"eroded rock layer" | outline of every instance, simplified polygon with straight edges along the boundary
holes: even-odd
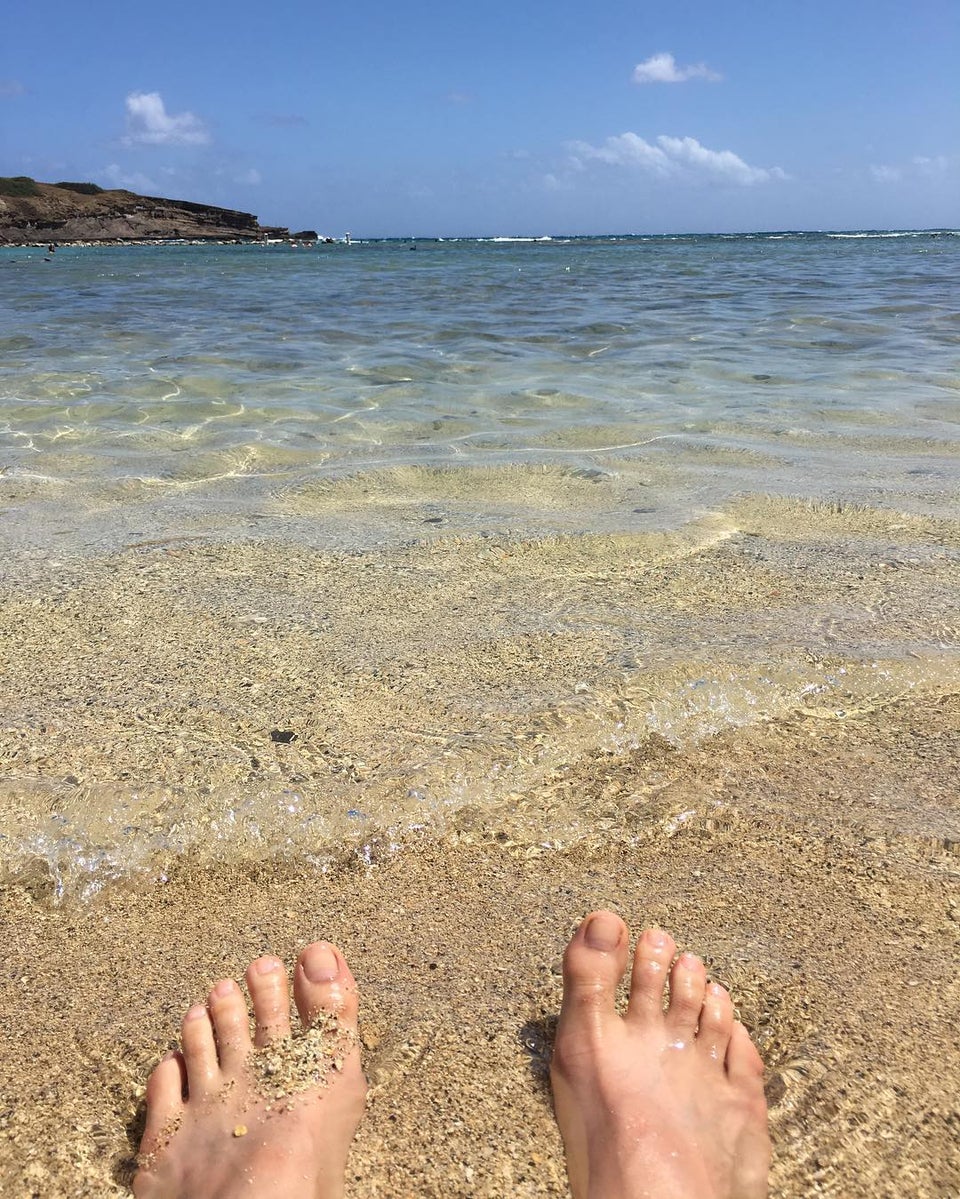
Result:
[[[286,229],[261,226],[253,214],[186,201],[143,196],[124,190],[103,190],[77,191],[72,185],[35,184],[31,179],[23,189],[31,194],[0,194],[0,244],[19,245],[48,242],[63,243],[95,241],[145,241],[175,239],[222,241],[228,240],[253,241],[272,236],[289,236]]]

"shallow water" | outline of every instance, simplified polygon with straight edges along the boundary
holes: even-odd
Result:
[[[625,474],[662,461],[673,475],[651,506],[691,512],[742,488],[780,491],[810,484],[850,494],[894,489],[919,501],[956,483],[954,448],[960,413],[956,281],[960,236],[932,234],[895,237],[814,235],[500,243],[385,243],[292,250],[286,247],[155,247],[61,248],[53,258],[32,250],[0,251],[0,421],[4,430],[6,478],[67,487],[81,511],[102,501],[104,489],[123,487],[122,500],[162,498],[184,508],[217,507],[218,488],[230,480],[252,504],[282,488],[382,467],[548,463],[575,470],[610,466]]]
[[[0,251],[3,597],[2,830],[8,873],[47,872],[56,891],[87,891],[134,868],[155,872],[185,850],[227,857],[291,851],[322,865],[346,845],[372,858],[409,826],[453,827],[469,811],[529,848],[569,844],[617,816],[572,796],[547,800],[552,774],[580,755],[629,752],[654,734],[692,754],[714,734],[800,714],[841,721],[889,703],[957,690],[958,459],[960,332],[956,285],[960,237],[947,233],[577,240],[528,243],[387,243],[324,247],[127,247]]]

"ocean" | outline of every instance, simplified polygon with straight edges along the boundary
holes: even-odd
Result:
[[[161,879],[177,856],[301,855],[321,870],[346,851],[372,864],[411,828],[461,836],[474,827],[537,854],[607,831],[629,839],[641,818],[604,802],[551,793],[558,772],[577,755],[631,753],[654,738],[691,753],[712,737],[799,715],[840,721],[911,696],[952,695],[960,683],[956,586],[960,538],[960,234],[940,231],[372,242],[333,245],[72,247],[0,250],[0,479],[4,684],[0,720],[0,840],[6,876],[48,888],[54,897],[92,895],[113,878]],[[656,819],[687,821],[699,810],[693,799]]]
[[[957,270],[960,236],[947,232],[376,243],[291,249],[285,245],[59,248],[54,258],[32,249],[2,251],[0,404],[7,478],[68,485],[81,514],[104,488],[206,510],[242,493],[252,502],[311,481],[398,467],[427,468],[548,464],[561,469],[635,471],[649,461],[670,461],[672,481],[645,513],[606,513],[605,528],[665,527],[747,488],[791,494],[812,489],[851,500],[895,494],[921,511],[929,505],[931,480],[953,483],[957,404]],[[571,528],[597,528],[571,511],[559,519]],[[108,526],[90,534],[111,540]]]

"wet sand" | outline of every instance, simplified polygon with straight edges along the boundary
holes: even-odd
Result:
[[[0,741],[4,846],[0,1190],[12,1196],[123,1195],[130,1179],[147,1072],[175,1038],[181,1013],[216,981],[268,950],[291,961],[304,941],[324,936],[341,944],[362,987],[362,1040],[372,1096],[351,1160],[349,1193],[358,1196],[564,1196],[567,1187],[544,1074],[560,995],[559,955],[577,920],[593,906],[613,906],[633,928],[660,922],[727,984],[768,1065],[777,1195],[938,1196],[960,1193],[956,960],[960,917],[957,852],[960,685],[949,647],[956,645],[957,525],[902,513],[747,500],[668,535],[585,538],[442,537],[369,553],[333,554],[272,542],[220,545],[214,536],[134,546],[109,556],[25,562],[4,584],[0,649],[6,697]]]

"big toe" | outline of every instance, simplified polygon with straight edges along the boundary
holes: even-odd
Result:
[[[620,917],[609,911],[599,911],[588,916],[579,927],[567,947],[564,957],[563,978],[563,998],[558,1036],[566,1030],[596,1025],[615,1013],[616,988],[625,971],[628,951],[628,935],[626,927]]]
[[[329,942],[314,942],[303,950],[298,960],[294,975],[294,996],[302,1022],[306,1028],[324,1014],[335,1016],[341,1028],[351,1032],[357,1030],[358,996],[357,985],[342,953]]]

